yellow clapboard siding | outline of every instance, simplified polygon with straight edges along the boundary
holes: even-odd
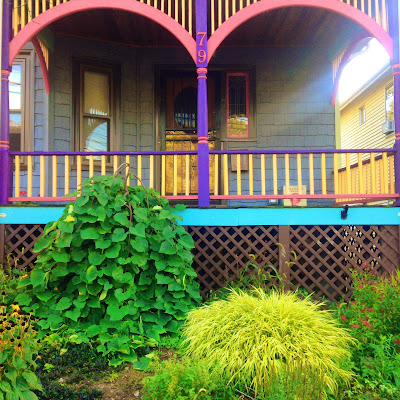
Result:
[[[394,143],[394,134],[384,134],[382,131],[382,125],[385,121],[385,88],[393,82],[392,72],[389,68],[385,74],[362,93],[342,106],[340,114],[340,148],[345,149],[392,148]],[[360,125],[359,122],[359,109],[364,106],[366,110],[366,122]],[[350,157],[350,163],[354,164],[358,162],[358,155],[354,152]],[[339,157],[339,168],[345,167],[345,157]],[[361,156],[363,160],[369,159],[369,154],[366,153]]]

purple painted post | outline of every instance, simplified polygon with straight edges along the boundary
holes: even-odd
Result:
[[[207,69],[208,65],[207,42],[207,0],[196,0],[196,44],[197,60],[196,60],[198,79],[198,112],[197,119],[198,141],[198,207],[209,207],[210,203],[209,182],[209,157],[208,134],[208,114],[207,91]]]
[[[395,189],[396,193],[400,193],[400,52],[399,29],[400,10],[397,0],[391,1],[392,12],[388,13],[391,17],[391,35],[393,39],[393,57],[392,64],[394,80],[394,110],[395,132],[395,142],[394,146],[395,154]],[[400,201],[399,198],[395,204],[400,205]]]
[[[11,37],[11,4],[10,0],[3,0],[3,17],[2,24],[3,28],[2,35],[2,54],[1,77],[1,95],[0,126],[0,204],[8,204],[8,198],[11,194],[10,179],[11,170],[9,164],[9,77],[11,69],[9,65],[9,44]]]

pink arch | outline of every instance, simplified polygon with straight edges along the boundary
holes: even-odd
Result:
[[[366,30],[381,43],[389,54],[393,59],[393,42],[391,37],[384,29],[368,16],[359,10],[349,5],[336,0],[269,0],[267,1],[259,1],[242,9],[223,23],[214,33],[208,41],[208,60],[210,60],[216,50],[227,36],[246,21],[262,13],[279,8],[302,6],[320,8],[328,10],[342,15],[356,22]]]
[[[40,65],[42,70],[46,93],[49,94],[50,92],[50,84],[49,73],[45,60],[43,52],[41,48],[38,40],[36,36],[31,39],[31,40],[39,60]]]
[[[165,28],[177,38],[187,50],[195,62],[196,58],[196,43],[192,36],[177,22],[167,15],[159,10],[153,7],[139,1],[125,0],[112,1],[108,0],[71,0],[67,2],[56,6],[46,11],[38,16],[25,26],[13,39],[10,43],[10,48],[9,61],[10,65],[26,43],[41,31],[46,26],[59,19],[72,14],[93,9],[117,9],[141,15],[146,17],[157,23]]]

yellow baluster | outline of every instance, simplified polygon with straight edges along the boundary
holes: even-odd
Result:
[[[358,156],[358,161],[359,179],[359,189],[361,194],[365,194],[364,179],[362,156],[362,153],[359,153]]]
[[[321,155],[321,180],[322,190],[322,194],[327,194],[327,190],[326,173],[326,155],[327,154],[323,153]]]
[[[379,4],[379,0],[375,0],[375,19],[378,24],[381,25],[381,18]]]
[[[165,10],[165,0],[160,0],[161,4],[161,10],[164,14]]]
[[[289,190],[290,182],[290,163],[289,154],[285,154],[285,185],[287,189],[288,190]]]
[[[241,195],[241,155],[239,154],[236,155],[237,163],[237,194],[240,195]]]
[[[190,193],[190,158],[189,154],[186,154],[185,157],[185,194],[187,197]],[[217,171],[217,166],[216,169]]]
[[[181,5],[182,3],[181,9],[182,7],[181,11],[182,21],[182,26],[185,30],[186,28],[186,9],[185,5],[186,0],[180,0],[182,1]]]
[[[165,173],[166,175],[165,155],[162,155],[161,158],[162,169],[161,174],[161,195],[164,196],[165,196],[166,182],[166,178]]]
[[[361,10],[364,14],[365,12],[365,0],[360,0],[361,2]]]
[[[19,11],[18,4],[18,0],[13,0],[13,12],[12,10],[13,15],[12,20],[13,36],[15,37],[18,32],[18,27],[19,23],[18,18],[19,20],[18,9]]]
[[[250,0],[247,0],[247,6],[251,5],[250,4]]]
[[[193,33],[193,12],[192,1],[194,0],[189,0],[189,13],[188,11],[189,17],[188,15],[189,21],[188,20],[189,27],[189,33],[192,37]]]
[[[89,158],[89,178],[92,178],[94,175],[94,159],[93,155],[90,155]]]
[[[371,175],[371,190],[372,194],[376,194],[377,193],[376,188],[376,171],[375,158],[374,153],[370,153],[370,163]]]
[[[227,154],[223,154],[223,164],[224,182],[224,195],[229,195],[229,180],[228,161],[228,156]]]
[[[266,195],[266,179],[265,160],[265,154],[261,154],[261,191],[262,195]]]
[[[53,155],[52,158],[52,197],[57,197],[57,156]]]
[[[178,165],[177,156],[175,153],[173,156],[173,195],[176,196],[177,194],[177,185],[178,175],[177,170],[178,172]]]
[[[309,155],[309,178],[310,184],[309,182],[310,188],[310,195],[313,195],[314,193],[314,170],[313,155],[311,152]]]
[[[212,35],[215,31],[215,0],[211,0],[211,33]]]
[[[299,152],[297,155],[297,175],[298,187],[298,191],[300,195],[303,194],[302,191],[302,172],[301,159],[301,155]]]
[[[227,0],[225,0],[225,22],[229,17],[229,1]]]
[[[249,194],[252,195],[254,194],[254,178],[253,159],[253,154],[250,154],[249,157]]]
[[[32,197],[32,193],[33,177],[33,163],[32,156],[30,155],[26,158],[28,159],[27,176],[27,197]]]
[[[33,17],[33,18],[39,15],[39,0],[35,0],[35,13]]]
[[[66,155],[64,157],[64,193],[66,196],[69,192],[70,184],[69,162],[69,157],[70,156]]]
[[[382,28],[386,31],[388,31],[388,18],[387,11],[386,0],[382,0]]]
[[[278,183],[277,164],[277,156],[278,155],[274,154],[272,156],[273,178],[273,187],[274,195],[277,195],[278,193]]]
[[[150,188],[154,188],[154,156],[152,155],[150,155],[150,159],[149,174],[149,186]]]
[[[140,185],[142,178],[142,156],[140,155],[138,155],[138,165],[137,170],[138,168],[137,175],[139,179],[138,184],[139,185]]]
[[[219,163],[218,154],[215,154],[214,157],[214,195],[218,195],[219,175]]]
[[[240,0],[240,4],[239,2],[240,6],[240,10],[243,9],[243,0]]]
[[[390,156],[389,157],[389,173],[390,189],[390,193],[395,193],[395,187],[394,168],[394,156],[392,155]]]
[[[350,153],[346,153],[346,186],[347,194],[351,194],[351,182],[350,165]]]
[[[101,157],[101,175],[104,176],[106,175],[106,157],[107,156],[103,155]]]
[[[368,0],[368,15],[371,19],[372,17],[372,0]]]
[[[232,0],[232,14],[233,16],[236,12],[236,0]]]
[[[220,0],[218,0],[218,27],[222,25],[222,1]]]
[[[40,190],[39,188],[40,197],[44,197],[45,193],[46,177],[46,166],[44,158],[44,156],[40,156]]]
[[[179,22],[179,17],[178,10],[179,12],[178,0],[175,0],[175,8],[174,12],[175,16],[175,21],[178,22]]]
[[[113,170],[114,174],[115,172],[118,168],[118,157],[119,156],[115,155],[113,157]]]
[[[77,157],[77,189],[80,189],[82,180],[82,157],[83,156],[79,155]]]
[[[125,162],[130,165],[131,169],[132,167],[132,165],[130,163],[130,157],[131,156],[127,155],[125,157]],[[127,185],[130,185],[130,179],[129,174],[128,174],[126,182],[127,182]],[[130,169],[126,168],[126,172],[130,171],[128,170]]]
[[[21,0],[21,29],[25,26],[26,22],[26,2],[25,0]]]
[[[154,0],[154,8],[158,9],[158,0]]]
[[[15,191],[14,195],[15,197],[19,197],[20,195],[20,156],[16,155],[18,156],[15,156]]]
[[[340,194],[339,178],[338,163],[337,155],[335,152],[333,155],[333,159],[334,167],[333,165],[334,171],[334,193],[336,194]]]
[[[171,18],[172,14],[172,0],[168,0],[168,16],[170,16]]]
[[[385,173],[384,166],[383,155],[382,153],[382,158],[379,162],[379,167],[380,185],[380,189],[379,193],[388,193],[387,189],[386,191],[387,177],[387,168]]]

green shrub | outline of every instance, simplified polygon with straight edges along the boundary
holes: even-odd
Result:
[[[367,399],[373,398],[388,399],[398,399],[400,383],[400,275],[398,271],[390,277],[379,276],[371,267],[367,266],[364,271],[352,271],[353,283],[353,292],[350,302],[338,304],[336,309],[337,317],[342,326],[346,327],[357,341],[357,345],[352,350],[352,361],[354,365],[354,370],[357,374],[357,381],[350,392],[355,399],[357,395],[363,396]]]
[[[180,360],[173,358],[157,365],[154,370],[155,375],[144,379],[143,400],[207,400],[212,399],[227,400],[232,398],[227,389],[226,384],[217,373],[212,370],[210,373],[205,363],[200,361],[194,361],[188,358],[184,358]]]
[[[89,179],[83,182],[75,203],[67,206],[59,220],[46,226],[43,236],[38,241],[34,250],[39,253],[36,264],[30,276],[20,282],[25,291],[18,296],[19,303],[32,309],[39,318],[40,335],[65,326],[77,332],[74,336],[76,343],[91,341],[97,343],[97,350],[104,355],[112,355],[110,363],[117,365],[125,360],[134,362],[137,358],[135,350],[140,347],[156,344],[162,334],[177,332],[187,312],[200,300],[199,285],[194,280],[196,273],[191,267],[193,242],[192,238],[177,222],[178,217],[168,202],[152,189],[146,190],[142,187],[129,187],[121,176],[113,177],[102,176]],[[140,363],[147,363],[149,359],[145,358]]]
[[[6,274],[0,269],[0,378],[0,400],[33,400],[38,399],[32,390],[41,390],[41,386],[35,374],[38,345],[35,332],[32,325],[32,315],[22,311],[17,302],[12,302],[17,292],[17,278]]]
[[[351,355],[349,349],[354,341],[345,329],[338,327],[334,317],[329,310],[321,310],[321,303],[313,302],[310,298],[300,299],[295,293],[267,292],[259,288],[250,293],[232,291],[226,300],[220,300],[191,311],[183,328],[188,355],[204,360],[211,369],[215,368],[233,384],[254,391],[255,396],[270,398],[324,399],[329,391],[335,392],[340,381],[349,382],[351,374],[345,366]],[[286,397],[278,397],[284,393]]]

